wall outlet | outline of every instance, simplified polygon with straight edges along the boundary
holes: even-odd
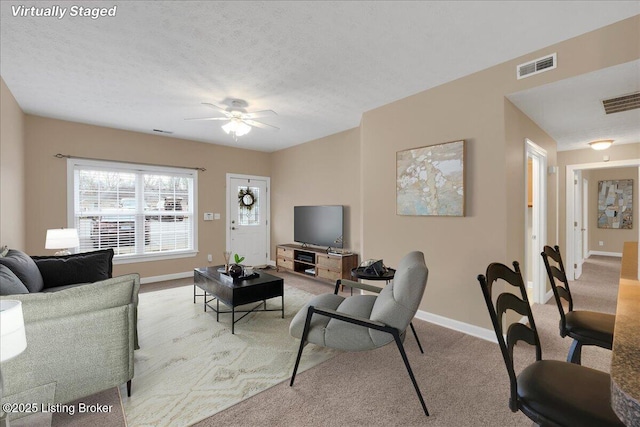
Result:
[[[599,246],[604,246],[604,242],[602,241],[600,241],[598,242]]]
[[[204,221],[209,221],[213,220],[214,216],[213,213],[204,213]]]
[[[212,262],[213,261],[212,254],[208,254],[207,256],[208,262]]]

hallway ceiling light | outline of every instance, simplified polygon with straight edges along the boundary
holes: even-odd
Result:
[[[612,145],[613,141],[612,139],[606,139],[602,140],[598,140],[590,142],[589,143],[592,149],[600,151],[600,150],[604,150],[609,148]]]

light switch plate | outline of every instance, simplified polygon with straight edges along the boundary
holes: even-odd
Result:
[[[204,213],[204,219],[205,221],[209,221],[213,220],[214,216],[213,213]]]
[[[221,219],[221,217],[220,213],[215,213],[214,215],[214,219],[217,220]]]

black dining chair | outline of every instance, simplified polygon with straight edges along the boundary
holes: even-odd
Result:
[[[546,245],[541,253],[560,315],[559,329],[561,337],[569,336],[574,339],[568,354],[567,361],[572,363],[581,364],[581,350],[584,345],[593,345],[607,349],[612,349],[615,320],[615,315],[591,311],[575,310],[559,247],[557,245],[552,248]],[[563,303],[565,299],[567,306],[566,313]]]
[[[510,381],[510,392],[509,407],[514,413],[519,410],[540,426],[579,426],[583,427],[608,426],[623,426],[611,408],[610,374],[568,362],[553,360],[542,360],[542,349],[518,263],[513,262],[514,270],[503,264],[493,263],[488,266],[485,275],[479,275],[478,278],[508,373]],[[536,347],[536,360],[516,375],[514,367],[513,348],[520,340]],[[494,306],[492,295],[492,286],[499,281],[508,285],[506,291],[498,295]],[[508,310],[512,310],[520,316],[503,316]],[[528,324],[517,322],[521,316],[527,316]],[[513,318],[514,322],[508,322],[508,318]]]

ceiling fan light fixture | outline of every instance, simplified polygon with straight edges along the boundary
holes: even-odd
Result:
[[[604,139],[602,140],[598,140],[590,142],[589,143],[590,147],[595,150],[599,151],[608,149],[612,144],[614,140],[610,139]]]
[[[235,137],[237,137],[245,135],[251,131],[251,127],[245,123],[240,119],[235,118],[231,120],[226,124],[221,127],[227,134],[231,134]]]

